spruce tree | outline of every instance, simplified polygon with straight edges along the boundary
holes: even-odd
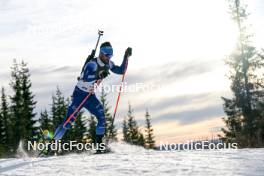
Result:
[[[22,119],[23,117],[25,126],[21,128],[26,128],[25,131],[26,132],[25,136],[21,136],[24,138],[22,139],[33,140],[34,135],[37,135],[37,129],[36,124],[37,120],[35,118],[36,114],[34,111],[35,107],[37,102],[34,100],[34,96],[31,90],[32,84],[30,79],[30,75],[29,70],[27,65],[23,60],[20,65],[21,88],[22,102]]]
[[[138,142],[137,141],[136,145],[143,146],[144,148],[145,144],[145,141],[144,134],[139,131],[139,135]]]
[[[10,85],[14,93],[10,98],[11,102],[10,109],[11,107],[11,116],[10,120],[11,120],[10,126],[10,130],[12,138],[11,139],[10,144],[12,147],[12,152],[15,152],[18,147],[19,143],[20,140],[22,136],[25,136],[25,128],[22,127],[26,125],[25,124],[24,122],[23,124],[22,107],[23,106],[22,101],[21,82],[19,70],[19,66],[15,59],[14,61],[13,59],[13,65],[11,68],[11,80]]]
[[[11,123],[10,128],[12,133],[11,136],[13,137],[10,143],[11,146],[13,146],[13,151],[15,152],[19,144],[20,140],[34,140],[34,136],[37,135],[36,121],[35,118],[36,113],[34,111],[36,101],[34,101],[34,96],[31,90],[31,85],[29,69],[28,70],[27,64],[22,61],[20,64],[17,64],[16,60],[14,60],[13,67],[11,67],[12,71],[11,72],[11,80],[10,84],[12,89],[14,93],[10,98],[11,102],[11,117],[10,119]]]
[[[5,155],[6,151],[5,150],[6,136],[5,132],[4,119],[2,115],[2,112],[0,108],[0,158]]]
[[[5,132],[4,119],[3,120],[1,109],[0,110],[0,144],[2,147],[5,142],[6,140]]]
[[[147,109],[146,111],[145,118],[146,122],[146,126],[145,133],[146,131],[145,142],[145,147],[149,149],[151,149],[155,148],[155,144],[153,130],[150,119],[150,115]]]
[[[126,142],[128,142],[128,129],[126,117],[125,116],[122,124],[122,125],[123,140]]]
[[[261,110],[260,106],[263,102],[264,95],[263,88],[264,88],[263,81],[259,74],[262,70],[264,65],[263,52],[258,52],[256,48],[252,44],[250,40],[252,35],[248,34],[246,20],[248,15],[246,11],[245,5],[241,4],[239,0],[229,0],[230,8],[233,20],[237,23],[239,34],[236,51],[227,59],[227,63],[230,67],[230,73],[229,78],[232,82],[231,87],[233,94],[233,98],[228,98],[222,97],[224,104],[224,110],[227,116],[224,120],[228,129],[222,129],[225,135],[222,139],[228,142],[237,142],[240,147],[251,147],[264,146],[263,119],[263,115],[261,115]]]
[[[74,140],[79,141],[77,142],[82,142],[82,140],[83,140],[86,133],[87,133],[87,129],[85,125],[85,122],[83,118],[83,112],[79,112],[78,116],[77,117],[73,126],[72,131],[71,139]]]
[[[263,142],[264,140],[264,99],[261,103],[260,101],[259,104],[258,103],[257,108],[260,113],[260,115],[258,119],[258,128],[257,126],[258,130],[257,129],[256,133],[258,137],[258,141],[262,141],[262,145],[259,146],[264,146]],[[264,84],[264,81],[263,82]],[[264,86],[263,87],[264,89]]]
[[[96,141],[96,123],[95,118],[92,114],[90,117],[90,119],[88,119],[88,126],[89,124],[88,131],[88,137],[91,141],[93,143],[97,142]]]
[[[65,117],[66,117],[67,109],[67,103],[59,87],[57,87],[55,95],[52,96],[51,114],[51,116],[53,127],[53,131],[55,131],[55,128],[62,123]]]
[[[133,114],[133,111],[131,105],[129,105],[129,107],[127,117],[127,121],[128,135],[128,139],[127,141],[128,143],[137,145],[138,143],[139,138],[140,136],[138,127],[137,123]]]
[[[110,106],[109,108],[107,100],[106,97],[107,99],[107,94],[104,89],[103,87],[102,89],[102,93],[100,97],[100,99],[104,109],[105,119],[106,119],[105,130],[106,128],[105,133],[105,135],[108,139],[116,141],[117,139],[117,131],[114,124],[112,126],[113,118],[109,111],[110,111]]]
[[[51,118],[50,118],[48,113],[46,109],[44,111],[40,113],[40,120],[39,118],[40,128],[43,130],[52,130],[52,126],[53,127]]]
[[[8,153],[10,149],[10,137],[11,139],[9,128],[10,122],[10,116],[9,109],[7,101],[7,97],[6,96],[4,87],[2,87],[1,94],[1,98],[0,115],[0,144],[4,149],[5,152]]]

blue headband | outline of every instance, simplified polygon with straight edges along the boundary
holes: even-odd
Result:
[[[113,56],[113,50],[111,46],[105,46],[101,48],[100,49],[100,53],[110,58]]]

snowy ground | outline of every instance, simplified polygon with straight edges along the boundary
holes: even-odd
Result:
[[[57,156],[46,158],[35,158],[3,159],[0,160],[0,175],[24,175],[33,175],[31,176],[50,175],[62,176],[69,175],[94,175],[98,176],[119,175],[171,175],[221,175],[264,175],[264,149],[247,149],[235,150],[209,151],[173,151],[175,152],[145,150],[145,149],[120,143],[110,145],[114,152],[115,153],[99,155],[79,154],[73,154],[65,156]]]

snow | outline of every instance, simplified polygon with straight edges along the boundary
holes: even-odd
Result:
[[[0,159],[0,175],[17,176],[32,175],[36,176],[47,175],[61,176],[72,175],[93,175],[101,176],[135,175],[206,175],[264,175],[264,149],[240,149],[236,150],[232,149],[227,150],[185,151],[162,151],[146,150],[140,147],[130,145],[118,142],[120,143],[112,143],[111,146],[113,153],[97,155],[92,155],[88,153],[76,154],[72,154],[64,156],[57,156],[45,158],[34,158],[26,157],[20,158]]]

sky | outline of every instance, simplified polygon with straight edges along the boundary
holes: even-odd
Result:
[[[0,0],[0,72],[1,86],[6,87],[8,93],[11,93],[8,84],[10,80],[10,68],[14,58],[27,62],[30,69],[33,92],[37,101],[37,112],[50,108],[51,98],[58,85],[66,97],[70,96],[76,83],[76,79],[87,56],[94,47],[97,37],[97,29],[104,30],[104,35],[101,41],[110,41],[114,48],[114,55],[112,59],[117,65],[121,64],[125,49],[129,46],[133,48],[133,55],[130,59],[127,74],[125,79],[128,86],[142,85],[155,88],[150,89],[126,92],[122,94],[117,115],[116,122],[118,128],[126,114],[129,102],[132,106],[134,114],[140,125],[144,125],[144,115],[147,108],[151,116],[157,142],[162,141],[182,141],[215,136],[224,125],[221,118],[225,116],[222,106],[221,96],[228,97],[232,96],[229,86],[231,82],[227,79],[228,69],[224,61],[235,48],[237,36],[237,29],[228,12],[228,1],[218,0],[213,1],[207,0],[196,1],[192,0],[148,0],[142,1],[114,0],[110,1],[104,0],[59,0],[55,1],[49,0],[40,0],[36,1],[30,0]],[[264,35],[263,31],[264,25],[264,3],[260,0],[247,0],[248,10],[251,14],[247,22],[251,25],[250,31],[254,33],[253,42],[259,48],[264,47]],[[103,84],[117,84],[122,80],[120,76],[112,74]],[[117,97],[117,93],[109,93],[108,98],[112,112]]]

